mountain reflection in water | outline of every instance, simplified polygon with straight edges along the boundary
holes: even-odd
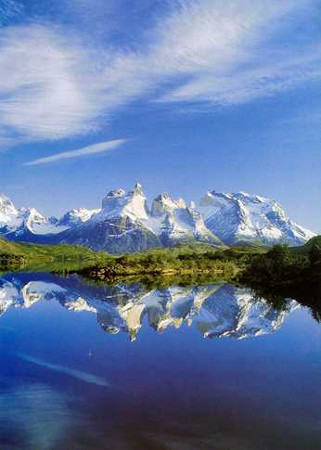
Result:
[[[150,288],[139,282],[129,284],[121,283],[114,286],[88,284],[79,276],[75,274],[65,278],[56,275],[36,273],[14,273],[0,277],[0,316],[12,308],[30,309],[40,302],[56,300],[67,310],[77,312],[85,311],[96,315],[98,323],[106,333],[115,334],[121,332],[128,333],[131,340],[135,340],[141,327],[146,323],[160,333],[169,327],[179,328],[184,324],[195,327],[205,338],[224,337],[242,339],[272,333],[280,328],[286,316],[299,305],[293,300],[287,300],[281,309],[277,309],[267,301],[256,297],[250,289],[219,282],[201,286],[172,286],[164,289]]]
[[[1,275],[0,287],[0,450],[59,450],[66,449],[89,450],[207,450],[221,449],[238,450],[320,450],[320,379],[321,375],[320,352],[321,327],[308,310],[292,300],[256,298],[251,290],[219,282],[164,287],[169,281],[157,279],[155,283],[122,283],[112,286],[90,284],[77,275],[62,277],[53,274],[21,272]]]

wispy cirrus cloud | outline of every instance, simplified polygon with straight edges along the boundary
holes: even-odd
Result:
[[[312,0],[229,0],[174,0],[166,3],[166,8],[152,26],[134,40],[125,44],[109,37],[99,42],[92,41],[80,30],[46,22],[7,27],[0,32],[0,140],[16,139],[28,141],[61,139],[90,133],[107,124],[118,109],[138,99],[150,102],[181,103],[196,103],[212,105],[238,105],[293,89],[320,78],[320,56],[315,47],[316,41],[292,39],[297,34],[286,33],[300,24],[301,29],[308,25],[315,13],[316,1]],[[107,18],[115,16],[117,9],[108,11]]]
[[[77,158],[85,156],[91,156],[96,154],[103,153],[110,151],[119,147],[126,143],[126,139],[120,139],[116,140],[103,142],[91,145],[78,149],[70,151],[58,153],[47,157],[41,158],[28,162],[23,165],[28,166],[42,165],[51,163],[62,160]]]
[[[204,74],[196,76],[191,80],[182,85],[177,86],[169,92],[163,95],[158,101],[164,103],[170,102],[172,103],[195,102],[226,106],[233,105],[238,105],[251,102],[263,97],[269,97],[277,95],[284,91],[296,88],[307,83],[320,80],[321,76],[321,61],[317,53],[317,48],[307,49],[306,54],[298,57],[293,56],[284,56],[283,61],[279,61],[273,65],[265,64],[253,67],[244,67],[238,71],[238,77],[232,77],[227,74]]]
[[[21,14],[23,10],[23,3],[19,0],[1,0],[0,5],[0,24],[5,23],[10,20],[16,16]]]
[[[307,0],[277,2],[264,0],[254,1],[249,0],[222,2],[218,0],[179,1],[180,6],[173,15],[167,18],[159,29],[158,49],[155,58],[164,72],[172,76],[172,83],[158,99],[163,102],[205,102],[214,104],[227,105],[246,103],[267,96],[279,93],[319,78],[321,74],[320,68],[321,56],[317,49],[320,45],[304,43],[292,42],[287,37],[282,35],[285,31],[305,22],[313,14],[315,2]]]
[[[80,42],[72,42],[72,36],[64,35],[58,27],[47,27],[40,25],[10,27],[3,29],[0,38],[0,99],[0,123],[8,130],[31,140],[44,139],[58,139],[79,134],[88,134],[95,126],[93,120],[98,118],[102,107],[98,96],[99,89],[97,77],[93,74],[94,68],[87,66],[90,61],[89,55],[81,47]],[[92,88],[86,87],[92,83]]]

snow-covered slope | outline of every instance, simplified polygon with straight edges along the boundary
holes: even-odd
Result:
[[[222,243],[206,226],[200,214],[194,209],[187,207],[184,199],[174,200],[166,193],[162,193],[153,201],[151,211],[148,219],[143,222],[145,226],[151,229],[160,239],[164,246],[169,246],[174,245],[179,242],[187,242],[195,240],[201,242],[207,242],[212,244],[221,245]]]
[[[148,212],[146,199],[139,184],[138,183],[133,191],[126,192],[121,189],[112,191],[102,200],[102,209],[94,215],[86,222],[62,233],[59,237],[59,242],[73,244],[86,245],[95,250],[104,250],[114,253],[139,251],[154,247],[161,245],[157,235],[144,225],[144,221],[148,221]]]
[[[281,206],[275,201],[261,196],[248,194],[242,192],[234,194],[230,193],[218,193],[214,191],[205,195],[198,204],[197,207],[203,217],[208,228],[227,244],[233,244],[251,242],[260,242],[269,245],[277,243],[283,243],[294,246],[303,244],[316,234],[298,225],[288,218]]]
[[[148,214],[147,201],[141,186],[138,182],[133,191],[126,192],[122,189],[111,191],[103,200],[101,213],[95,217],[95,221],[100,221],[103,219],[111,219],[117,217],[129,217],[132,221],[144,220],[148,218]]]
[[[0,231],[3,233],[9,230],[16,229],[20,225],[21,221],[18,212],[14,206],[11,200],[4,194],[0,194]]]
[[[53,237],[71,228],[73,228],[87,221],[100,211],[99,209],[95,210],[89,210],[82,208],[72,210],[68,212],[59,219],[52,217],[47,218],[41,214],[34,208],[23,208],[17,209],[9,198],[3,194],[0,194],[0,233],[9,239],[21,241],[26,241],[43,243],[60,241]]]
[[[71,228],[86,222],[91,219],[94,215],[100,212],[100,209],[90,210],[83,208],[79,208],[77,209],[73,209],[69,211],[60,218],[57,224],[59,226],[68,227],[66,228]]]
[[[147,205],[147,201],[140,184],[136,184],[133,191],[126,192],[122,189],[112,191],[102,200],[102,209],[92,216],[90,220],[80,226],[71,229],[60,236],[62,242],[87,245],[96,250],[106,250],[114,253],[144,250],[148,248],[173,245],[179,242],[186,242],[194,240],[220,245],[221,243],[211,231],[207,229],[201,216],[194,210],[187,208],[183,200],[174,201],[166,194],[161,194],[153,203],[150,211]]]
[[[128,333],[131,340],[136,339],[146,316],[149,326],[161,333],[169,327],[194,326],[204,337],[211,338],[215,337],[244,339],[272,333],[279,329],[287,315],[299,305],[294,300],[288,300],[285,311],[275,310],[265,299],[257,299],[250,290],[223,283],[215,283],[205,286],[175,286],[165,289],[148,289],[138,282],[130,285],[120,284],[112,287],[87,285],[76,274],[64,279],[54,275],[16,274],[0,278],[0,315],[5,313],[9,308],[30,308],[40,301],[57,301],[65,308],[76,313],[84,312],[96,314],[98,323],[106,332],[114,334],[120,331]]]
[[[261,196],[242,193],[218,193],[214,191],[206,194],[197,204],[191,202],[188,207],[183,199],[174,200],[166,193],[161,194],[154,200],[150,209],[141,186],[138,182],[133,190],[127,192],[121,189],[111,191],[103,200],[101,209],[89,210],[82,208],[70,210],[61,219],[47,218],[34,209],[16,209],[8,197],[0,194],[0,233],[10,239],[43,243],[64,243],[86,245],[95,250],[105,250],[112,253],[133,252],[161,246],[169,247],[181,243],[194,241],[209,243],[215,246],[250,243],[261,243],[268,245],[283,243],[294,246],[303,244],[316,234],[290,220],[280,205],[275,201]]]
[[[3,194],[0,194],[0,234],[4,235],[9,239],[33,241],[33,237],[50,234],[59,233],[65,229],[57,225],[57,219],[53,218],[47,218],[41,215],[36,209],[32,208],[29,209],[25,208],[16,209],[11,200]]]

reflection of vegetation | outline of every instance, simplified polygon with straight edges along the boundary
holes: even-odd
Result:
[[[262,299],[262,298],[272,305],[273,309],[277,310],[278,311],[285,311],[289,308],[289,304],[287,300],[288,297],[283,296],[279,293],[257,288],[252,292],[254,292],[254,296],[258,299]]]
[[[222,278],[222,274],[209,273],[205,274],[196,273],[192,274],[178,274],[162,276],[162,275],[155,276],[155,274],[146,275],[120,276],[111,277],[103,280],[97,278],[87,277],[85,275],[84,279],[88,284],[100,286],[114,286],[123,283],[131,285],[135,283],[142,285],[147,289],[157,289],[159,290],[168,288],[174,286],[188,287],[189,286],[205,286],[210,284],[219,282],[223,283],[227,282],[227,277]]]
[[[293,248],[277,245],[269,251],[258,247],[234,247],[226,249],[217,249],[207,244],[195,244],[183,245],[172,248],[160,248],[138,253],[126,254],[116,257],[103,253],[96,253],[85,247],[64,245],[52,246],[14,243],[0,238],[0,270],[10,270],[75,271],[82,271],[86,277],[99,282],[112,284],[121,281],[140,281],[149,286],[161,288],[176,284],[184,285],[205,284],[215,281],[228,281],[237,279],[241,283],[253,288],[260,297],[267,298],[277,310],[285,306],[284,297],[293,298],[312,308],[314,316],[317,320],[321,320],[321,235],[312,239],[305,246]]]
[[[319,236],[312,239],[304,246],[295,248],[289,248],[278,245],[264,255],[257,256],[252,259],[240,277],[241,281],[253,288],[263,297],[269,299],[273,302],[277,298],[287,297],[294,298],[302,304],[310,307],[316,320],[321,321],[321,237]]]
[[[280,287],[318,282],[321,278],[321,238],[318,237],[311,240],[307,245],[300,248],[291,249],[284,246],[278,245],[264,255],[257,256],[252,259],[244,271],[242,278],[249,281],[254,284],[272,287]]]
[[[272,287],[266,286],[250,285],[257,297],[263,298],[267,301],[272,304],[275,309],[286,310],[286,299],[289,298],[294,299],[302,305],[310,308],[312,315],[317,322],[321,323],[321,281],[320,283],[295,285],[296,284],[280,287]]]

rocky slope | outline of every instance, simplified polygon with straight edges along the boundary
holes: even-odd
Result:
[[[218,193],[214,191],[205,195],[197,205],[198,208],[204,218],[205,223],[209,229],[216,233],[219,238],[227,244],[258,242],[269,245],[277,243],[283,243],[292,246],[297,245],[301,245],[314,236],[314,233],[298,225],[288,218],[281,206],[275,201],[261,196],[248,194],[242,192],[234,194]]]
[[[212,192],[208,193],[197,203],[186,204],[183,199],[174,200],[166,193],[160,194],[149,207],[141,186],[137,183],[133,191],[126,192],[122,189],[113,190],[104,198],[100,209],[90,210],[82,208],[69,211],[60,219],[44,217],[34,209],[16,209],[8,197],[0,194],[0,234],[12,240],[43,243],[64,243],[85,245],[95,250],[105,250],[112,253],[131,252],[162,246],[168,246],[195,241],[208,243],[215,246],[254,243],[269,245],[283,243],[291,246],[302,245],[315,235],[289,219],[280,205],[273,200],[260,196],[243,193],[231,194]]]

